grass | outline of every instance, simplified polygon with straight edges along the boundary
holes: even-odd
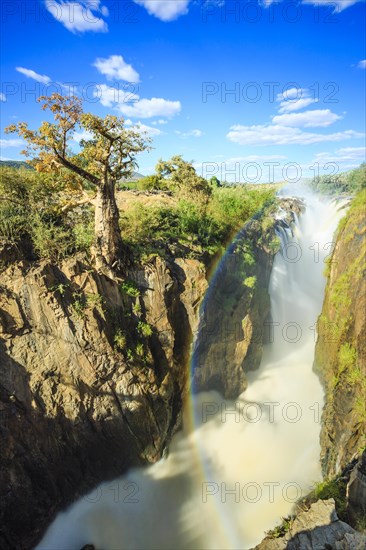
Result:
[[[146,338],[150,337],[153,333],[152,329],[150,325],[144,322],[140,321],[137,326],[137,329],[140,335]]]
[[[73,296],[73,301],[71,306],[74,313],[76,317],[80,319],[84,319],[86,315],[86,302],[82,294],[80,293],[74,293]]]
[[[137,286],[134,282],[130,280],[126,280],[120,285],[120,289],[122,293],[123,294],[127,294],[128,296],[137,298],[140,294],[140,291]]]
[[[281,524],[277,526],[273,529],[266,532],[267,537],[274,539],[281,537],[282,537],[290,530],[293,523],[294,516],[289,516],[285,518],[282,518],[282,520]]]
[[[120,214],[120,223],[122,238],[137,260],[149,261],[156,256],[206,257],[213,258],[248,220],[265,206],[274,202],[277,189],[275,185],[252,185],[222,186],[208,182],[196,174],[193,167],[176,156],[174,167],[167,179],[157,173],[136,183],[135,187],[151,190],[170,189],[169,194],[165,194],[164,202],[141,202],[138,196],[131,195]],[[90,204],[68,209],[80,190],[71,188],[69,174],[63,170],[50,173],[39,173],[33,170],[20,170],[2,165],[0,185],[0,240],[6,243],[18,244],[27,239],[32,245],[32,251],[36,257],[49,260],[55,263],[78,252],[89,254],[94,241],[94,212]],[[91,194],[86,185],[84,192]]]
[[[354,300],[354,289],[364,276],[366,261],[365,247],[361,247],[360,252],[348,264],[346,269],[340,273],[336,272],[337,276],[330,288],[329,300],[334,312],[332,336],[334,344],[338,349],[331,382],[332,390],[339,384],[346,385],[358,389],[354,391],[356,398],[354,409],[360,422],[364,421],[366,414],[363,407],[357,406],[357,395],[366,395],[366,380],[361,368],[356,347],[349,339],[348,335],[353,323],[353,315],[350,311]],[[350,234],[354,240],[357,234],[362,234],[364,213],[366,201],[366,189],[356,195],[346,215],[342,218],[340,228],[338,228],[338,238],[344,239]],[[329,277],[333,266],[328,263],[327,270]],[[321,316],[318,322],[325,324],[328,320]]]
[[[86,303],[87,307],[93,308],[95,307],[101,309],[104,303],[104,298],[100,294],[96,294],[90,293],[86,295]]]
[[[317,483],[312,491],[305,499],[305,503],[309,505],[319,500],[323,500],[334,499],[337,513],[340,519],[347,520],[346,514],[347,502],[346,494],[347,484],[347,480],[343,477],[339,476],[331,479],[327,479]]]
[[[259,185],[257,190],[247,190],[245,186],[232,188],[218,188],[213,190],[209,198],[202,199],[199,195],[198,200],[185,197],[170,205],[151,205],[145,206],[137,202],[121,214],[120,226],[123,238],[137,256],[144,259],[156,255],[164,256],[177,245],[181,255],[199,256],[205,253],[212,257],[220,251],[237,231],[257,212],[264,206],[274,202],[275,188],[268,188],[262,189]]]
[[[253,289],[255,287],[257,279],[256,280],[256,276],[249,276],[251,277],[247,277],[244,281],[244,285],[249,288]]]
[[[119,351],[124,351],[126,348],[127,343],[127,339],[125,334],[121,329],[117,329],[114,336],[114,347]]]

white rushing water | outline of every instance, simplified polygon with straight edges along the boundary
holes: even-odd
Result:
[[[167,458],[150,467],[132,470],[123,477],[102,485],[58,516],[37,548],[41,550],[80,550],[84,544],[93,544],[97,550],[148,549],[248,549],[260,542],[265,532],[290,513],[295,500],[306,493],[321,476],[319,461],[320,419],[323,395],[319,380],[312,371],[315,342],[315,323],[321,309],[325,284],[324,259],[331,251],[333,234],[342,213],[336,203],[318,198],[307,191],[306,210],[294,229],[294,236],[282,234],[283,251],[276,256],[270,283],[272,322],[272,342],[266,346],[260,369],[248,374],[249,386],[236,403],[225,401],[215,392],[199,394],[190,405],[194,409],[195,429],[176,435]]]

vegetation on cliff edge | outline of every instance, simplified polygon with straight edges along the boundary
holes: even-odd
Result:
[[[180,166],[174,175],[174,184],[170,182],[171,176],[165,176],[165,185],[170,187],[171,191],[165,203],[145,204],[133,191],[129,192],[128,209],[119,208],[119,224],[121,237],[124,247],[130,250],[130,255],[137,259],[148,258],[152,255],[177,255],[183,257],[213,257],[240,228],[258,211],[275,201],[276,186],[214,186],[196,174],[192,164],[180,159]],[[45,258],[56,261],[81,251],[89,255],[95,240],[93,190],[78,179],[70,178],[63,168],[56,168],[52,171],[40,172],[0,166],[0,242],[27,248],[29,258]],[[85,201],[79,201],[81,193],[87,197]],[[116,195],[118,205],[119,194],[117,190]]]

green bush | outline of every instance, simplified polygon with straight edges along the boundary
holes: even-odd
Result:
[[[311,493],[309,497],[311,502],[314,502],[320,499],[323,500],[327,500],[332,498],[335,500],[336,510],[341,519],[343,517],[346,511],[347,504],[346,493],[346,486],[347,484],[345,480],[340,478],[334,478],[332,479],[328,479],[318,483],[315,487]]]
[[[338,355],[338,373],[341,374],[344,370],[349,371],[355,367],[357,359],[357,351],[350,343],[345,343],[341,345]]]
[[[140,294],[140,292],[136,285],[133,281],[128,281],[126,280],[120,285],[120,289],[122,293],[126,294],[132,297],[138,297]]]
[[[180,254],[200,256],[204,253],[212,256],[222,249],[238,230],[258,211],[274,197],[276,188],[266,186],[233,186],[221,187],[216,179],[208,182],[197,174],[192,164],[177,156],[166,162],[159,162],[157,173],[135,182],[139,189],[171,189],[175,197],[171,204],[162,206],[144,205],[138,202],[120,215],[121,236],[137,257],[151,258],[156,255],[176,254],[177,246]],[[57,170],[53,173],[45,174],[30,170],[18,170],[7,167],[1,167],[0,197],[4,199],[0,201],[0,238],[4,241],[17,243],[26,238],[31,240],[35,253],[40,257],[55,261],[79,251],[88,253],[94,241],[94,213],[90,205],[65,210],[65,205],[74,201],[75,190],[78,194],[83,183],[63,170]]]
[[[29,214],[22,206],[9,203],[0,204],[0,240],[10,243],[18,243],[23,237],[27,235],[29,228]]]
[[[75,249],[78,251],[82,251],[89,252],[92,244],[94,240],[94,223],[92,222],[87,223],[79,222],[74,225],[71,230],[73,237]]]
[[[151,336],[153,332],[152,333],[152,329],[150,325],[144,322],[140,321],[138,324],[137,328],[139,333],[144,337],[147,338]]]
[[[244,281],[244,285],[249,288],[253,289],[255,287],[257,279],[256,280],[256,276],[249,276],[251,277],[247,277]]]
[[[357,193],[358,192],[366,187],[366,163],[362,163],[359,167],[350,171],[336,174],[334,175],[327,175],[317,176],[312,179],[309,185],[318,192],[324,194],[334,195],[341,194]]]
[[[126,336],[122,330],[118,329],[115,334],[114,337],[114,347],[118,350],[123,352],[126,348],[127,340]]]
[[[165,185],[164,180],[157,175],[151,175],[145,177],[141,179],[136,182],[136,189],[152,191],[153,190],[166,190],[167,186]]]
[[[72,242],[70,242],[70,236],[69,232],[66,228],[57,225],[52,221],[47,221],[39,214],[35,214],[30,231],[35,251],[40,257],[49,259],[52,261],[57,261],[69,254],[72,249]]]
[[[146,254],[161,250],[174,243],[180,243],[190,247],[198,247],[213,256],[248,220],[266,204],[274,200],[275,190],[271,188],[248,190],[243,186],[230,188],[216,187],[209,198],[202,194],[192,191],[190,199],[185,196],[172,206],[143,206],[137,203],[126,212],[122,214],[120,223],[123,239],[138,253],[142,251]],[[248,256],[248,263],[252,260]]]

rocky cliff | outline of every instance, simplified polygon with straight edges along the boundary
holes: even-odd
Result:
[[[366,422],[366,410],[365,406],[366,390],[366,276],[366,193],[362,192],[354,200],[349,210],[339,225],[334,250],[327,267],[328,279],[322,311],[318,324],[318,337],[315,356],[315,369],[319,374],[324,385],[326,394],[325,398],[326,404],[323,412],[321,438],[323,472],[326,477],[337,475],[365,446]]]
[[[10,266],[1,273],[0,316],[0,427],[2,444],[0,450],[0,548],[29,548],[57,510],[105,478],[114,477],[133,464],[152,462],[160,457],[179,421],[183,389],[186,379],[186,365],[192,334],[196,328],[198,307],[207,286],[203,264],[195,260],[179,260],[169,264],[159,257],[147,265],[130,273],[131,280],[119,283],[99,274],[89,265],[79,260],[70,260],[58,266],[43,262],[35,266],[24,262]]]
[[[193,356],[193,383],[196,391],[216,390],[229,399],[238,397],[247,387],[245,372],[258,368],[262,357],[263,345],[269,335],[270,300],[268,290],[270,276],[275,255],[278,251],[280,243],[277,233],[281,227],[290,230],[296,215],[300,215],[304,207],[300,199],[282,199],[278,210],[278,205],[265,215],[252,220],[241,230],[227,251],[212,279],[203,307],[199,328],[199,334]]]
[[[82,256],[66,260],[58,265],[49,262],[19,261],[15,250],[4,249],[1,257],[0,305],[0,427],[2,444],[0,450],[0,548],[31,548],[58,511],[102,481],[116,477],[132,465],[154,462],[160,458],[181,421],[182,403],[187,386],[188,368],[192,340],[198,329],[200,304],[208,286],[208,268],[197,259],[165,259],[155,257],[146,263],[132,266],[123,280],[111,279],[101,274]],[[239,236],[228,255],[240,254],[241,260],[223,271],[232,278],[229,286],[223,280],[225,300],[204,310],[201,323],[209,316],[240,323],[241,337],[228,343],[216,333],[206,335],[205,359],[200,371],[201,388],[211,384],[220,370],[223,383],[230,364],[235,366],[231,385],[214,386],[224,394],[239,392],[242,386],[244,361],[251,369],[259,364],[263,336],[257,319],[267,314],[269,305],[267,287],[274,254],[276,250],[275,225],[290,222],[297,207],[293,201],[282,201],[281,220],[276,220],[278,207],[259,215]],[[232,300],[233,316],[226,300]]]
[[[349,525],[338,518],[335,508],[335,504],[333,499],[327,500],[320,500],[311,505],[308,510],[301,510],[293,520],[289,520],[288,531],[282,536],[265,538],[254,550],[321,550],[325,549],[332,550],[364,550],[366,543],[366,535],[356,531]]]
[[[254,550],[311,550],[315,549],[344,550],[363,550],[366,546],[366,526],[365,522],[366,514],[366,450],[358,460],[354,460],[344,468],[338,477],[322,484],[298,503],[295,507],[293,515],[284,519],[283,523],[270,532]]]

